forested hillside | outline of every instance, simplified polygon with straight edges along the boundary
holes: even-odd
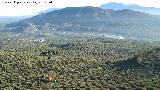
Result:
[[[2,38],[0,41],[1,45],[0,50],[0,88],[8,90],[24,90],[28,89],[35,90],[51,90],[60,89],[73,89],[104,90],[108,89],[113,90],[117,89],[124,90],[134,89],[141,90],[156,90],[160,89],[160,79],[159,67],[160,58],[159,56],[160,52],[159,47],[159,42],[148,42],[127,40],[123,40],[113,39],[102,37],[80,37],[72,35],[61,35],[57,34],[52,36],[43,36],[44,41],[39,41],[31,40],[33,36],[28,37],[24,35],[22,36],[15,37],[13,33],[2,33],[6,36],[0,36]],[[13,34],[14,38],[10,36]]]
[[[69,7],[63,9],[42,13],[33,17],[16,22],[7,24],[0,21],[0,90],[70,90],[160,90],[160,66],[160,32],[159,28],[160,22],[160,16],[139,12],[127,9],[121,10],[107,10],[96,7]]]

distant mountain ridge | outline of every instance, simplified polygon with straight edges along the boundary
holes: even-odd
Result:
[[[159,39],[160,37],[159,24],[160,26],[160,17],[158,16],[140,12],[135,11],[127,9],[121,10],[106,10],[96,7],[70,7],[62,9],[53,11],[47,13],[43,13],[39,15],[14,23],[8,24],[6,30],[10,31],[19,32],[28,32],[33,31],[31,32],[36,33],[48,30],[53,31],[60,31],[79,32],[93,32],[106,33],[123,35],[127,37],[133,38],[148,39]]]
[[[31,17],[32,16],[0,16],[0,23],[8,23],[17,22],[24,19]]]
[[[47,13],[48,13],[55,10],[60,10],[60,8],[49,8],[49,9],[42,11],[39,12],[34,15],[37,15]]]
[[[155,15],[160,15],[160,8],[149,7],[145,7],[134,4],[128,5],[124,5],[126,4],[112,2],[112,3],[105,4],[99,7],[103,9],[108,9],[119,10],[128,9],[132,10],[137,11],[148,13]]]

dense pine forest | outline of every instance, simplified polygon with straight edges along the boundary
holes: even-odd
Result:
[[[93,37],[71,35],[67,35],[57,33],[50,35],[27,35],[11,33],[4,32],[0,34],[0,88],[3,90],[64,90],[126,90],[160,90],[160,43],[158,42],[141,41],[122,39],[115,39],[107,38],[103,36],[91,36]]]

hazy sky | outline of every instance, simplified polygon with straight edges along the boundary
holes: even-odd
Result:
[[[127,4],[135,4],[148,7],[153,7],[160,8],[160,0],[0,0],[0,16],[14,16],[31,15],[37,13],[41,11],[43,11],[50,8],[57,8],[72,7],[89,6],[95,6],[97,7],[110,2],[115,2]],[[23,2],[18,4],[17,4],[18,2]],[[52,1],[52,3],[50,3],[48,2]],[[7,2],[12,2],[10,3]],[[29,3],[26,2],[31,2]],[[33,2],[34,1],[36,2]],[[39,2],[41,3],[38,3]]]

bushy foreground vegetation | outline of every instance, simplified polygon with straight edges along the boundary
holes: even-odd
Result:
[[[138,41],[122,40],[110,39],[103,37],[90,38],[86,37],[64,36],[49,36],[45,37],[45,42],[40,42],[31,40],[32,36],[28,37],[10,39],[9,37],[1,39],[0,60],[0,88],[6,90],[37,90],[64,89],[68,90],[72,89],[77,90],[83,89],[92,90],[128,90],[132,89],[141,90],[156,90],[160,89],[160,67],[159,69],[160,61],[160,45],[156,42],[146,42]]]

